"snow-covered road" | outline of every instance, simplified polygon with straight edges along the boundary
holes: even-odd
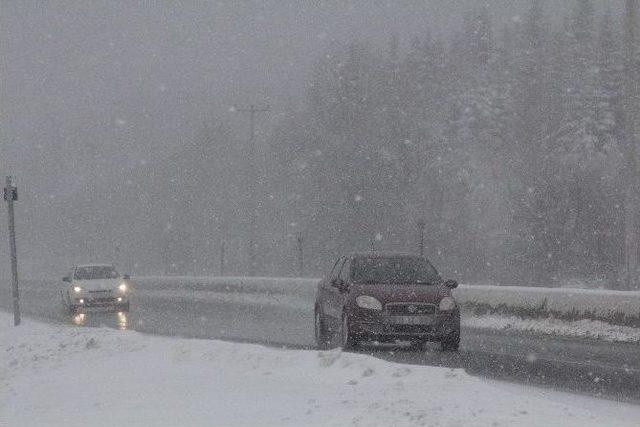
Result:
[[[12,328],[10,315],[0,312],[0,351],[3,356],[0,374],[0,425],[11,427],[37,425],[57,426],[118,425],[164,426],[187,425],[245,426],[327,425],[524,426],[636,426],[640,416],[640,406],[477,378],[460,369],[399,364],[362,354],[267,348],[260,345],[153,336],[108,328],[83,328],[60,324],[47,324],[26,319],[20,328]]]
[[[495,330],[479,329],[467,326],[463,328],[462,344],[460,354],[442,353],[434,346],[424,352],[362,350],[377,358],[403,364],[461,368],[473,375],[496,378],[626,400],[640,401],[640,354],[637,344],[616,343],[525,334],[512,330]],[[201,292],[168,289],[160,292],[139,291],[134,297],[132,313],[123,320],[113,315],[88,315],[83,322],[86,326],[109,326],[156,334],[200,338],[213,338],[305,349],[313,348],[313,319],[312,306],[304,299],[288,299],[283,295],[262,295],[216,292]],[[69,318],[60,311],[54,287],[45,283],[33,284],[25,283],[22,294],[24,312],[53,323],[70,323]],[[8,309],[9,299],[0,298],[0,305]]]

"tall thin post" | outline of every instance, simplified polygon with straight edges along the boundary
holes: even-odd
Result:
[[[224,270],[225,268],[225,241],[223,240],[221,244],[220,253],[220,276],[224,276],[225,272]]]
[[[626,0],[626,30],[625,79],[626,83],[624,109],[628,151],[627,161],[628,177],[625,205],[625,248],[626,284],[627,289],[634,287],[637,279],[639,244],[638,240],[637,219],[639,204],[637,189],[640,174],[637,147],[639,130],[638,125],[638,99],[640,95],[637,81],[638,75],[637,66],[638,68],[637,35],[637,0]]]
[[[4,191],[4,197],[7,202],[8,212],[8,225],[10,244],[10,250],[12,282],[12,290],[14,317],[14,325],[17,326],[20,324],[19,291],[18,283],[17,260],[17,254],[15,232],[14,203],[17,199],[17,189],[13,184],[12,176],[6,176],[6,185]]]
[[[417,224],[418,226],[420,236],[419,239],[419,252],[420,256],[424,256],[424,239],[425,221],[421,219],[422,220],[419,220]]]
[[[302,233],[298,231],[297,236],[297,242],[298,264],[298,277],[302,277],[303,275],[304,264],[303,251],[303,240]]]
[[[240,108],[236,109],[237,112],[248,113],[250,122],[249,151],[249,189],[248,193],[249,201],[249,211],[250,219],[248,244],[247,252],[249,273],[250,277],[255,275],[256,267],[255,251],[256,239],[257,207],[257,181],[258,177],[257,172],[255,135],[255,114],[269,111],[269,107],[259,108],[252,104],[247,108]]]
[[[632,53],[636,49],[635,45],[637,36],[636,30],[637,32],[636,24],[637,26],[637,0],[626,0],[626,21],[627,26],[626,37],[627,48],[630,49],[628,53]],[[633,58],[629,58],[627,59],[633,60]]]

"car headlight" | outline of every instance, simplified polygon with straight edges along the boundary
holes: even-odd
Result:
[[[124,282],[122,283],[118,286],[119,291],[124,292],[127,290],[127,286]]]
[[[73,288],[74,292],[79,293],[83,290],[82,289],[80,286],[74,286]]]
[[[367,309],[376,310],[382,310],[382,306],[381,302],[372,296],[363,295],[356,298],[356,303],[359,307]]]
[[[440,311],[450,311],[455,309],[456,308],[456,304],[454,299],[453,298],[448,296],[449,297],[445,297],[440,301],[439,308]]]

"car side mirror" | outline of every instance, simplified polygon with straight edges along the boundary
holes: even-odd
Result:
[[[458,282],[452,279],[449,279],[444,282],[444,284],[445,286],[451,289],[454,289],[458,287]]]
[[[63,277],[62,280],[64,282],[71,282],[71,278],[69,277]]]
[[[331,285],[336,288],[341,292],[345,292],[347,289],[347,287],[343,279],[339,278],[335,278],[331,281]]]
[[[124,274],[123,277],[124,280],[128,280],[130,279],[130,275],[128,274]]]

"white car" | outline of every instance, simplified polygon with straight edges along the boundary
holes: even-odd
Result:
[[[65,285],[61,292],[62,303],[70,314],[82,313],[94,308],[106,309],[119,312],[129,312],[130,279],[128,275],[121,276],[112,265],[107,264],[75,265],[71,270],[70,274],[62,279]]]

